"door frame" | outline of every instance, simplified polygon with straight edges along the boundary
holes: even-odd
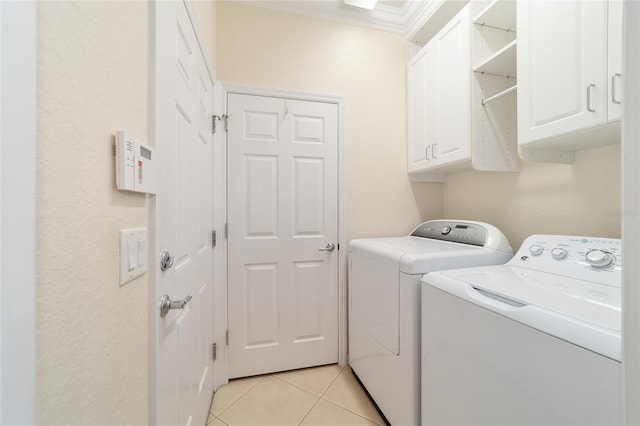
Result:
[[[338,109],[338,232],[338,243],[340,248],[338,255],[338,363],[345,366],[348,362],[347,333],[347,193],[346,170],[346,100],[344,96],[322,94],[234,84],[222,82],[220,90],[221,95],[217,97],[218,102],[216,106],[218,115],[226,114],[227,108],[227,97],[228,93],[290,99],[304,101],[332,103],[337,105]],[[227,157],[226,143],[219,143],[220,150],[214,162],[214,167],[219,171],[217,175],[219,184],[216,188],[218,194],[224,194],[224,216],[226,224],[227,212],[227,175],[226,171]],[[225,287],[215,294],[220,296],[216,301],[216,311],[229,310],[228,303],[227,281],[228,277],[225,263],[225,269],[217,284]],[[228,370],[225,359],[224,378],[228,383]],[[228,319],[226,314],[224,318],[225,332],[228,326]],[[224,355],[228,358],[228,345]],[[225,260],[227,249],[225,237]],[[224,141],[228,141],[225,134]],[[220,186],[224,187],[223,191]]]
[[[36,179],[37,119],[37,14],[35,2],[0,2],[0,16],[1,24],[0,111],[1,146],[0,155],[0,195],[1,240],[0,247],[0,326],[0,424],[34,424],[35,417],[36,313],[35,309],[36,271]]]
[[[161,372],[157,371],[157,332],[160,321],[159,311],[161,295],[159,293],[160,277],[159,270],[157,238],[158,231],[157,224],[157,203],[156,196],[149,196],[148,201],[149,214],[148,223],[149,230],[148,237],[148,304],[149,310],[148,314],[149,382],[149,424],[158,424],[157,414],[158,410],[158,398],[157,379]],[[159,106],[156,100],[165,98],[159,94],[166,93],[168,88],[157,84],[156,76],[160,74],[158,60],[156,53],[158,36],[159,32],[167,29],[160,28],[157,22],[158,16],[158,8],[162,6],[163,0],[156,0],[149,3],[149,25],[150,29],[149,68],[149,140],[154,142],[150,144],[155,147],[159,132],[158,110]],[[185,7],[207,70],[210,79],[214,87],[212,94],[212,104],[215,108],[215,69],[209,61],[202,35],[191,0],[181,0]],[[213,253],[213,297],[215,302],[217,296],[215,292],[217,275],[216,268],[218,255],[214,246]],[[214,383],[214,389],[218,388],[216,361],[213,365]],[[215,222],[215,178],[213,192],[211,196],[213,201],[214,226]],[[216,319],[214,315],[213,329],[215,333]],[[214,154],[213,164],[215,165],[215,145]],[[216,142],[216,135],[214,135],[214,145]],[[215,309],[213,301],[211,305]]]
[[[624,85],[622,121],[622,195],[623,199],[622,218],[622,231],[624,256],[627,260],[640,258],[640,191],[637,186],[640,181],[640,171],[637,166],[640,162],[640,123],[637,119],[640,115],[640,33],[640,29],[636,24],[640,18],[640,4],[634,0],[626,0],[624,6],[624,23],[623,27],[625,44],[623,51],[623,67]],[[632,261],[624,262],[622,294],[623,298],[623,358],[624,414],[627,425],[640,424],[640,339],[640,289],[637,285],[640,281],[640,263]]]

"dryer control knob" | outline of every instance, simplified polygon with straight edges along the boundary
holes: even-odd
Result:
[[[560,260],[566,258],[568,254],[567,250],[560,248],[554,248],[551,252],[553,258],[556,259]]]
[[[450,233],[451,231],[451,227],[447,226],[444,226],[441,231],[442,235],[446,235]]]
[[[614,259],[613,255],[607,252],[600,250],[590,250],[586,255],[586,260],[590,265],[594,267],[601,268],[611,265],[613,263]]]
[[[529,248],[530,253],[535,256],[537,256],[543,253],[544,248],[538,245],[531,245]]]

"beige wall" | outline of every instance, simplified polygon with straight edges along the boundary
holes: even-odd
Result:
[[[348,227],[349,238],[371,236],[404,234],[423,219],[442,217],[442,186],[438,184],[409,184],[406,171],[406,77],[407,43],[405,36],[227,2],[218,2],[217,52],[218,78],[224,82],[343,96],[346,100]]]
[[[210,65],[213,69],[211,70],[214,74],[213,78],[216,79],[216,71],[214,66],[216,54],[216,31],[217,1],[215,0],[192,0],[193,7],[198,20],[198,25],[202,39],[200,41],[205,44],[206,55]]]
[[[485,221],[493,224],[505,232],[514,249],[518,248],[526,236],[533,234],[554,234],[596,236],[621,238],[621,168],[620,145],[613,145],[588,150],[576,151],[574,165],[565,165],[542,163],[523,163],[521,173],[464,172],[447,176],[447,182],[444,187],[444,214],[448,217]]]
[[[146,196],[115,191],[114,179],[113,135],[116,130],[125,129],[144,141],[149,141],[149,2],[38,2],[38,64],[37,313],[36,417],[38,424],[148,424],[149,397],[148,308],[149,275],[144,275],[123,287],[119,287],[119,229],[148,225]],[[215,3],[195,6],[202,29],[207,29],[211,52],[215,44]]]

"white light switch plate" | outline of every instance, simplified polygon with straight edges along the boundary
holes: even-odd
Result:
[[[136,278],[144,274],[147,270],[146,265],[147,228],[138,228],[124,229],[120,231],[120,286],[124,285]]]

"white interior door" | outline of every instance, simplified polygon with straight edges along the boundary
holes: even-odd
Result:
[[[228,262],[229,377],[232,378],[338,362],[338,127],[337,104],[235,94],[228,94],[229,125],[228,130]],[[334,250],[321,250],[332,245],[336,246]]]
[[[156,424],[202,425],[206,423],[213,390],[212,329],[213,296],[212,292],[213,244],[211,239],[213,212],[213,146],[211,123],[212,107],[212,83],[187,10],[182,0],[156,3],[157,47],[156,150],[160,163],[157,200],[157,253],[168,251],[174,263],[164,271],[158,271],[156,299],[159,308],[162,295],[168,295],[172,301],[186,300],[189,295],[192,299],[181,308],[172,309],[162,318],[157,316]]]

